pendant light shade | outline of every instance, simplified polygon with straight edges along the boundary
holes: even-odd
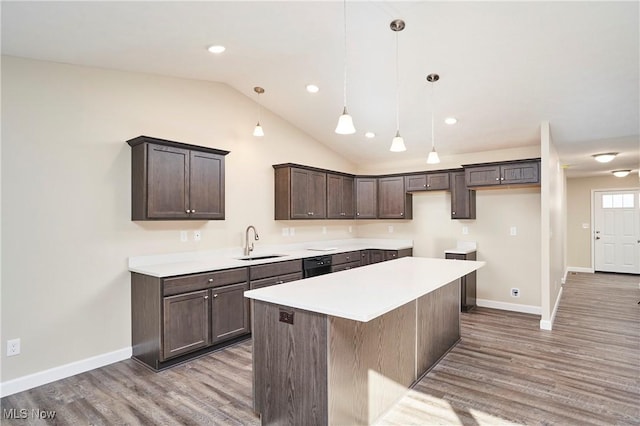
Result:
[[[344,49],[343,78],[343,94],[344,106],[342,115],[340,115],[335,131],[338,134],[353,134],[357,131],[354,126],[352,117],[347,113],[347,28],[346,5],[346,0],[344,0],[343,3],[344,29]]]
[[[427,164],[437,164],[441,162],[435,148],[434,125],[434,118],[435,102],[434,91],[433,86],[435,82],[439,80],[439,74],[429,74],[426,78],[431,84],[432,97],[431,120],[431,131],[432,145],[432,149],[428,155],[427,160]]]
[[[352,117],[348,113],[345,105],[342,115],[339,117],[337,126],[335,130],[336,134],[352,134],[356,131],[354,126]]]
[[[402,152],[407,150],[403,139],[400,134],[399,127],[399,79],[398,41],[398,33],[405,28],[405,22],[399,18],[391,22],[390,27],[396,34],[396,129],[396,134],[392,141],[390,149],[391,152]]]
[[[258,113],[258,120],[253,132],[253,136],[256,137],[262,137],[264,136],[264,132],[262,127],[260,123],[261,111],[260,95],[264,93],[264,89],[261,87],[254,87],[254,91],[257,93],[258,99],[259,108]]]
[[[392,141],[390,149],[391,152],[401,152],[406,151],[406,147],[404,143],[404,141],[399,132],[398,130],[395,136],[392,140]]]

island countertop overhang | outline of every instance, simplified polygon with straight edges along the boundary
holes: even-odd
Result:
[[[416,299],[484,266],[486,262],[414,257],[406,257],[398,259],[353,269],[244,292],[245,297],[287,307],[300,309],[362,322],[367,322]]]

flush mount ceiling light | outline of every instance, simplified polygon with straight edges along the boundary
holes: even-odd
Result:
[[[264,93],[265,92],[263,88],[261,87],[254,87],[254,91],[257,93],[258,101],[258,120],[253,132],[253,136],[258,137],[262,137],[264,136],[264,132],[262,127],[260,123],[261,111],[260,95]]]
[[[612,174],[617,177],[621,177],[620,178],[628,176],[630,174],[631,170],[615,170],[617,171],[612,171]]]
[[[602,154],[597,154],[593,155],[594,159],[597,161],[602,163],[606,163],[611,161],[619,154],[617,153],[600,153]]]
[[[448,125],[453,125],[457,123],[457,119],[454,117],[448,117],[443,121]]]
[[[224,46],[220,45],[213,45],[207,48],[210,53],[216,54],[220,54],[223,53],[226,49]]]
[[[316,93],[318,93],[319,89],[320,88],[316,85],[312,84],[308,84],[306,87],[307,92],[315,94]]]
[[[356,130],[354,126],[352,117],[348,114],[347,107],[347,27],[346,4],[346,0],[344,0],[343,3],[344,31],[344,58],[343,69],[344,73],[343,78],[343,86],[344,106],[343,111],[339,118],[335,132],[338,134],[354,134]]]
[[[375,138],[375,133],[370,131],[369,131],[365,133],[364,136],[369,139]]]
[[[435,149],[434,124],[435,97],[434,96],[434,83],[439,80],[439,74],[430,74],[425,78],[431,83],[432,93],[432,105],[431,124],[432,148],[431,152],[429,152],[427,160],[427,164],[436,164],[440,163],[439,157]]]
[[[399,127],[400,127],[399,118],[399,75],[398,44],[398,33],[405,28],[405,22],[399,18],[391,22],[390,27],[396,34],[396,129],[396,134],[392,141],[390,149],[391,152],[399,152],[406,151],[406,147],[403,139],[400,134]]]

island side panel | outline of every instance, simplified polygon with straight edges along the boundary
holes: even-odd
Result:
[[[367,323],[329,316],[329,425],[367,425],[373,423],[405,394],[416,378],[416,302],[412,301]]]
[[[460,280],[458,279],[438,289],[419,298],[417,309],[417,373],[418,379],[431,368],[460,340]]]
[[[262,414],[262,425],[327,425],[327,315],[280,306],[255,300],[253,304],[253,344],[254,410]],[[280,321],[280,310],[293,313],[293,325]]]

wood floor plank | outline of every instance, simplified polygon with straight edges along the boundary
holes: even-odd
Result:
[[[552,331],[539,330],[539,316],[481,308],[461,315],[461,342],[451,351],[379,421],[379,425],[579,425],[640,425],[640,304],[639,277],[630,274],[569,274]],[[252,342],[248,340],[181,365],[156,373],[132,360],[120,362],[3,398],[0,402],[3,412],[2,425],[256,425],[260,423],[252,408]],[[55,410],[57,414],[53,421],[8,419],[4,412],[11,409]]]

